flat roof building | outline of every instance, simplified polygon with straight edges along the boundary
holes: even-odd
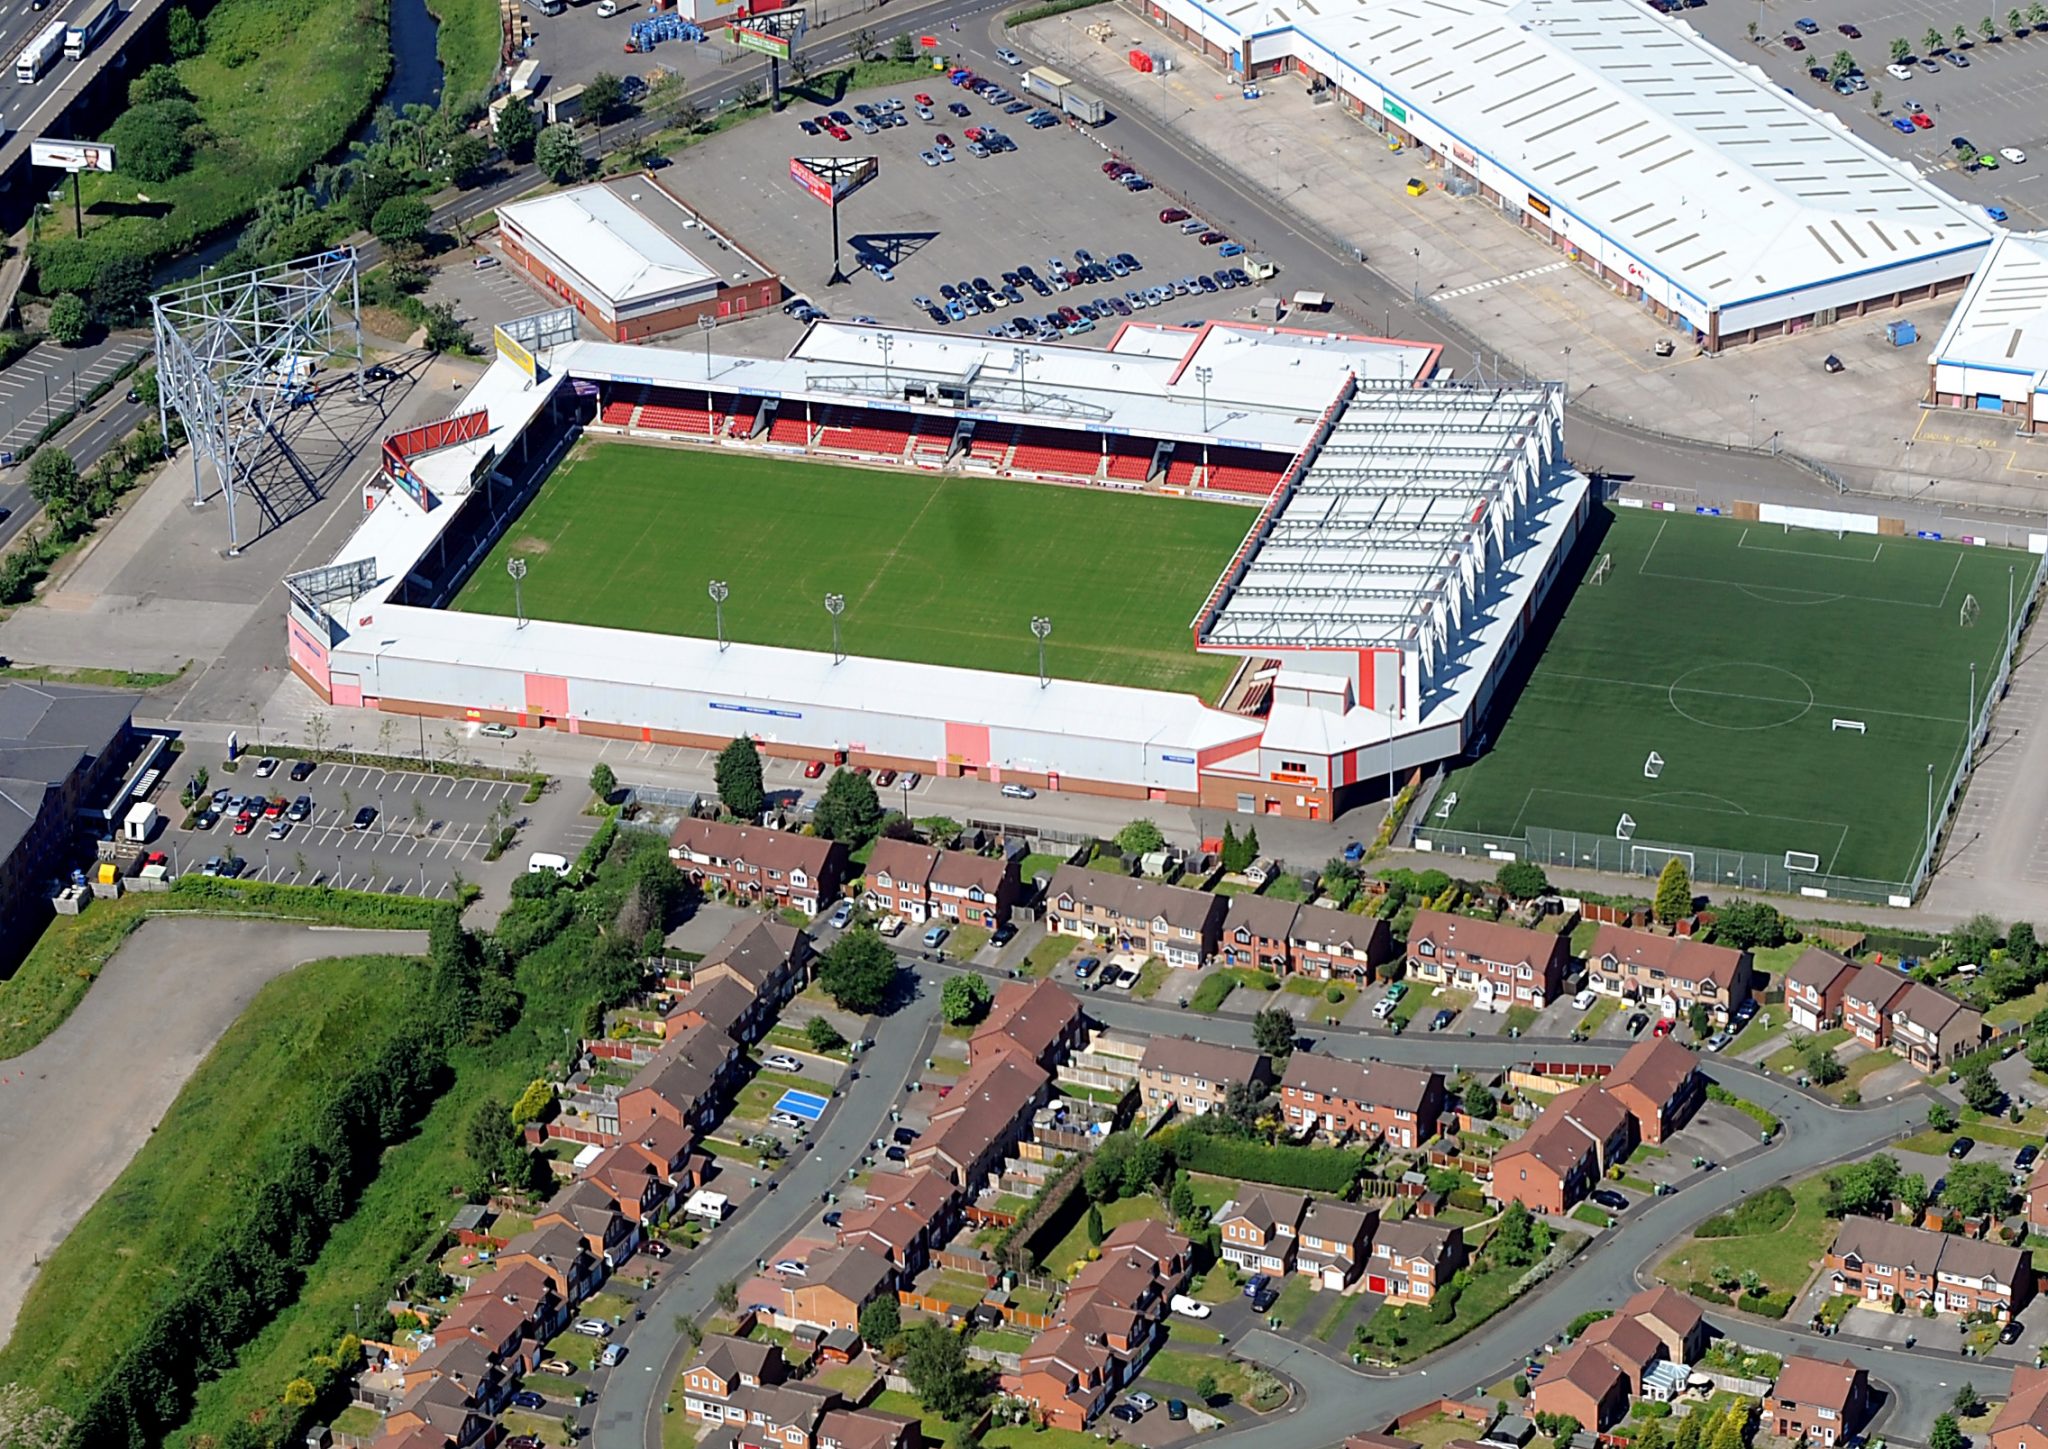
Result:
[[[2021,431],[2036,432],[2048,421],[2048,233],[2000,232],[1932,349],[1927,401],[1933,405],[2006,415]]]
[[[504,205],[498,209],[498,234],[507,259],[568,303],[613,342],[647,338],[688,326],[704,315],[724,320],[777,306],[782,300],[780,277],[709,226],[650,175],[628,175]]]
[[[1243,80],[1292,73],[1333,86],[1344,108],[1390,138],[1429,150],[1448,189],[1484,199],[1709,351],[1958,288],[1972,275],[1992,237],[1986,220],[1764,73],[1717,48],[1684,24],[1629,0],[1272,0],[1260,5],[1213,6],[1201,0],[1146,0],[1146,13]]]

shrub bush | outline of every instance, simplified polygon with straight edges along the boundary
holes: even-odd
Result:
[[[1343,1196],[1349,1194],[1363,1166],[1363,1153],[1339,1148],[1281,1147],[1201,1133],[1176,1133],[1172,1145],[1179,1164],[1191,1170],[1230,1178]]]
[[[1793,1304],[1793,1295],[1789,1293],[1777,1293],[1745,1294],[1741,1301],[1741,1306],[1744,1310],[1772,1318],[1783,1318]]]

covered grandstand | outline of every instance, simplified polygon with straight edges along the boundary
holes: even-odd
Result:
[[[1428,383],[1438,352],[1425,344],[1228,325],[1126,328],[1107,350],[1029,347],[922,332],[825,324],[784,359],[758,359],[577,341],[545,351],[538,380],[501,357],[460,408],[489,424],[448,430],[439,450],[415,453],[332,564],[289,581],[292,668],[331,703],[667,743],[718,745],[742,728],[785,755],[844,750],[861,762],[1256,812],[1326,818],[1404,772],[1460,751],[1583,519],[1588,485],[1562,458],[1562,395],[1556,387],[1483,388]],[[681,446],[736,448],[1243,501],[1248,535],[1198,620],[1188,647],[1243,656],[1236,686],[1219,701],[1120,686],[1026,676],[463,612],[440,607],[507,522],[491,491],[526,488],[579,427],[664,437]]]

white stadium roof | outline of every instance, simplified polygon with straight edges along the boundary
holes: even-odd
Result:
[[[1764,74],[1634,0],[1228,0],[1212,9],[1193,0],[1162,0],[1176,16],[1204,34],[1251,38],[1262,60],[1279,32],[1296,31],[1292,52],[1330,73],[1350,69],[1369,83],[1356,89],[1396,119],[1411,106],[1552,205],[1566,208],[1640,263],[1715,309],[1983,245],[1991,233],[1974,213]]]
[[[642,211],[641,205],[675,206],[665,194],[645,197],[641,204],[601,182],[501,206],[498,214],[566,264],[615,306],[624,307],[708,284],[721,276]]]
[[[1417,651],[1427,662],[1454,632],[1502,558],[1516,547],[1520,520],[1544,481],[1561,412],[1559,389],[1533,385],[1495,390],[1447,386],[1358,392],[1314,458],[1257,533],[1260,540],[1201,636],[1205,646],[1234,650],[1395,647]]]

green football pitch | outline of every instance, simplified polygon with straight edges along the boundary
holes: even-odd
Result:
[[[1581,551],[1587,570],[1532,666],[1489,751],[1442,783],[1417,833],[1457,832],[1469,849],[1526,837],[1530,859],[1654,873],[1675,847],[1689,852],[1696,881],[1797,887],[1813,873],[1888,884],[1907,881],[1923,853],[1930,773],[1938,809],[1961,762],[1975,666],[1976,704],[1997,673],[2011,595],[2023,608],[2038,562],[2029,554],[1913,539],[1850,535],[1622,508],[1593,520],[1606,534]]]
[[[825,596],[843,594],[842,639],[846,653],[1025,674],[1038,670],[1032,617],[1050,618],[1046,671],[1056,677],[1216,696],[1233,674],[1235,658],[1195,653],[1190,623],[1254,520],[1245,507],[1048,485],[599,442],[579,449],[548,480],[458,594],[453,609],[508,614],[515,608],[507,560],[526,558],[523,601],[530,618],[711,638],[717,627],[708,582],[725,580],[724,627],[728,640],[821,651],[833,646]]]

